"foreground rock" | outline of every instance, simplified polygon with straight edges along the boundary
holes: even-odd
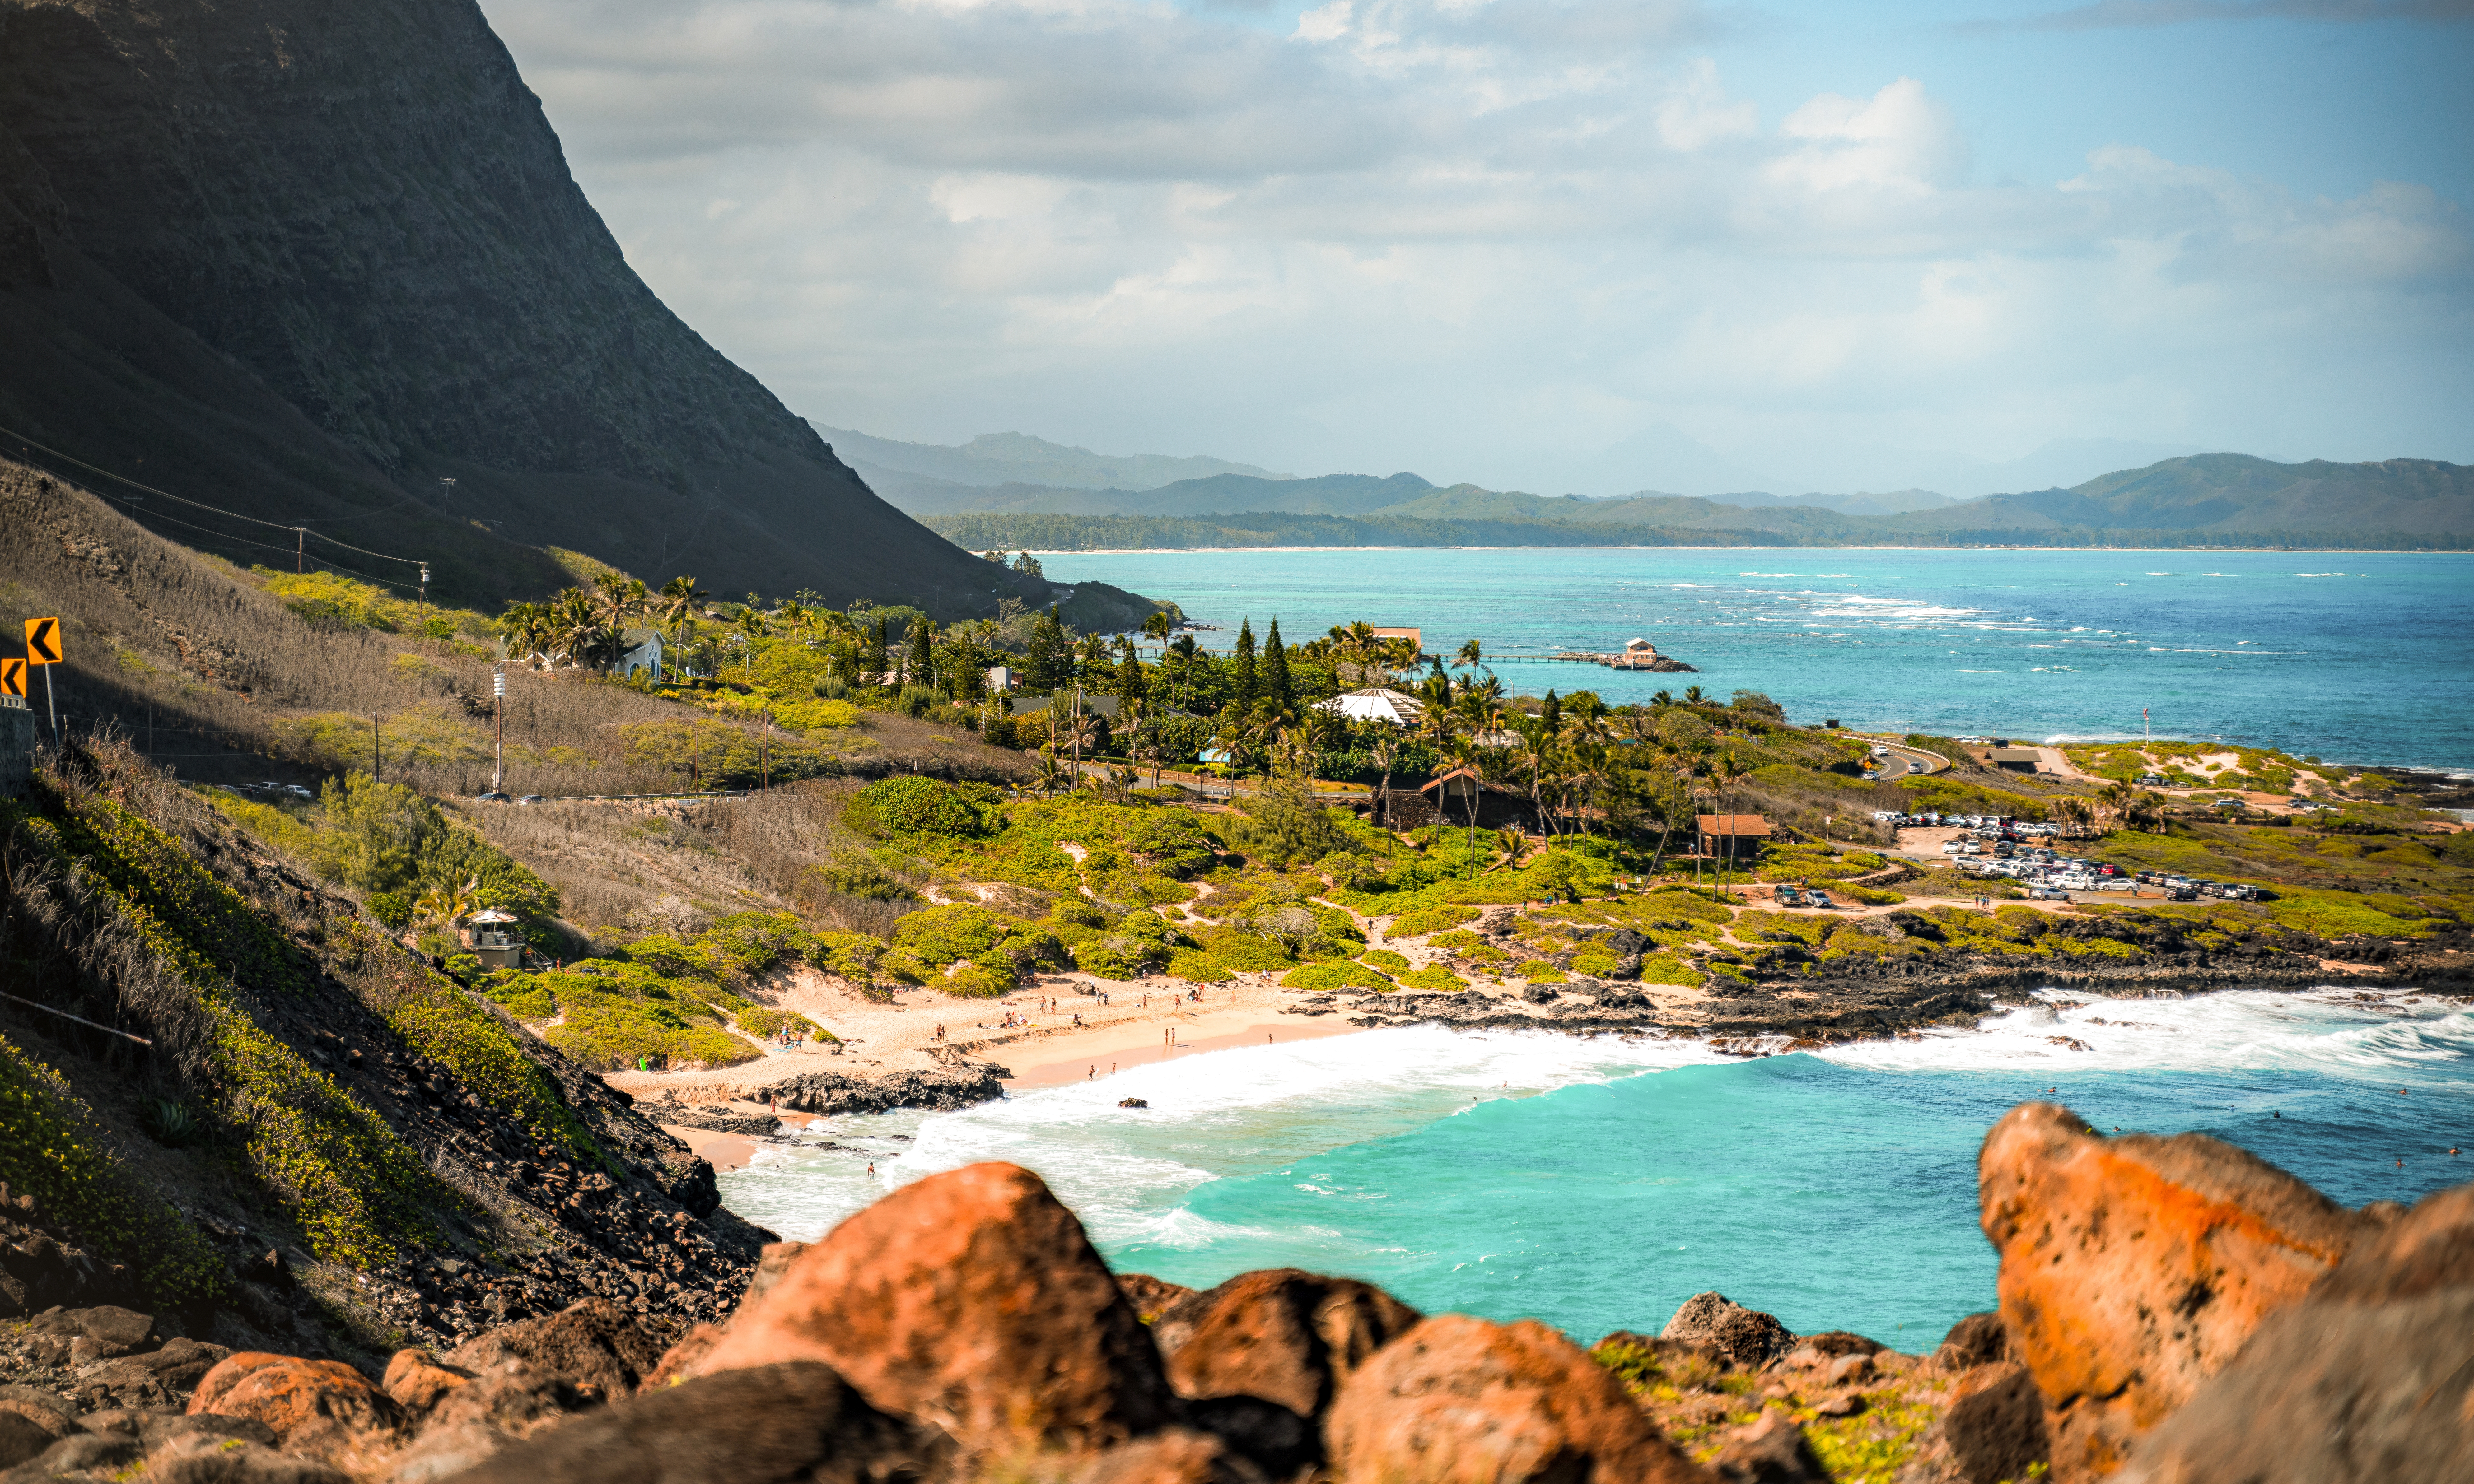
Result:
[[[793,1257],[769,1290],[740,1312],[697,1368],[704,1374],[807,1359],[830,1366],[875,1407],[934,1424],[973,1449],[1002,1456],[1047,1449],[1076,1452],[1101,1448],[1169,1424],[1176,1410],[1156,1346],[1070,1211],[1030,1172],[1008,1164],[982,1163],[931,1177],[884,1198]]]
[[[2237,1358],[2198,1388],[2181,1409],[2143,1441],[2123,1477],[2141,1484],[2339,1484],[2474,1478],[2474,1186],[2461,1186],[2427,1198],[2392,1227],[2361,1244],[2301,1301],[2267,1317]]]
[[[1557,1331],[1529,1320],[1503,1327],[1466,1316],[1447,1315],[1426,1320],[1378,1352],[1344,1383],[1325,1430],[1333,1465],[1344,1480],[1418,1480],[1425,1484],[1614,1484],[1618,1481],[1697,1484],[1713,1476],[1685,1457],[1651,1423],[1614,1376]]]
[[[935,1427],[878,1411],[830,1368],[812,1362],[788,1362],[714,1374],[589,1414],[516,1448],[507,1448],[457,1478],[460,1484],[770,1484],[788,1479],[837,1484],[940,1477],[955,1451],[952,1440]]]
[[[1990,1131],[1979,1157],[1980,1221],[2001,1258],[1999,1294],[2009,1343],[2049,1402],[2053,1470],[2062,1478],[2108,1473],[2119,1467],[2137,1439],[2188,1400],[2201,1382],[2227,1365],[2268,1313],[2293,1304],[2381,1222],[2340,1207],[2301,1181],[2233,1146],[2200,1136],[2099,1137],[2065,1107],[2032,1102],[2012,1111]]]

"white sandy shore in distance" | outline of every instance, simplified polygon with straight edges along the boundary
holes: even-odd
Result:
[[[724,1068],[665,1072],[615,1071],[604,1079],[646,1106],[670,1101],[765,1112],[762,1089],[815,1070],[868,1076],[934,1069],[954,1054],[1004,1066],[1008,1088],[1051,1086],[1125,1066],[1217,1049],[1334,1036],[1359,1029],[1341,1015],[1302,1016],[1287,1012],[1301,993],[1277,987],[1273,975],[1248,975],[1231,984],[1193,986],[1164,978],[1129,983],[1102,982],[1079,975],[1048,975],[1002,999],[960,999],[932,989],[896,986],[892,1004],[868,1000],[833,976],[802,968],[764,997],[777,1007],[808,1016],[842,1040],[841,1047],[820,1042],[794,1049],[776,1047],[758,1060]],[[753,1153],[746,1137],[665,1124],[666,1128],[720,1169],[740,1167]],[[1108,1004],[1082,992],[1086,984],[1105,991]],[[1003,1025],[1007,1010],[1026,1024]],[[757,1094],[728,1102],[731,1091]],[[1182,997],[1199,988],[1200,1001]],[[659,1106],[644,1109],[659,1121]]]

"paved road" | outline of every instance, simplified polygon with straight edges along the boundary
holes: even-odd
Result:
[[[1904,744],[1865,738],[1872,745],[1887,750],[1887,759],[1876,758],[1880,768],[1873,775],[1878,780],[1892,780],[1911,775],[1927,775],[1947,771],[1951,766],[1950,760],[1942,754]]]

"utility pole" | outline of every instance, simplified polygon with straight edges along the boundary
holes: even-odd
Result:
[[[382,763],[380,749],[379,713],[373,711],[373,783],[382,780]]]
[[[493,707],[496,731],[496,757],[492,788],[493,793],[503,791],[503,714],[506,692],[506,681],[502,666],[493,669]]]
[[[426,588],[429,579],[429,571],[427,562],[424,562],[420,563],[420,601],[425,615],[426,602]]]
[[[296,575],[305,571],[305,528],[296,526]]]
[[[760,787],[769,789],[769,740],[770,723],[769,708],[761,712],[764,724],[760,743]]]

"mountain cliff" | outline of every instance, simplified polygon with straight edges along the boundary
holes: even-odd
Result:
[[[12,353],[0,366],[0,425],[29,443],[248,515],[435,562],[440,586],[469,600],[537,591],[562,579],[540,546],[572,547],[653,580],[691,571],[711,590],[815,588],[832,600],[905,598],[944,613],[990,611],[1005,595],[1039,602],[1046,588],[968,558],[877,498],[809,426],[667,309],[639,277],[570,174],[556,134],[478,8],[465,0],[339,8],[302,0],[0,0],[0,319]],[[249,561],[290,537],[184,509],[181,527],[159,498],[131,511],[187,541]]]
[[[2169,459],[2143,468],[2106,474],[2072,489],[2003,494],[1901,516],[1892,523],[1912,529],[2016,529],[2088,528],[2116,530],[2456,534],[2474,532],[2474,467],[2417,458],[2346,464],[2318,460],[2288,465],[2243,454],[2214,453]]]

